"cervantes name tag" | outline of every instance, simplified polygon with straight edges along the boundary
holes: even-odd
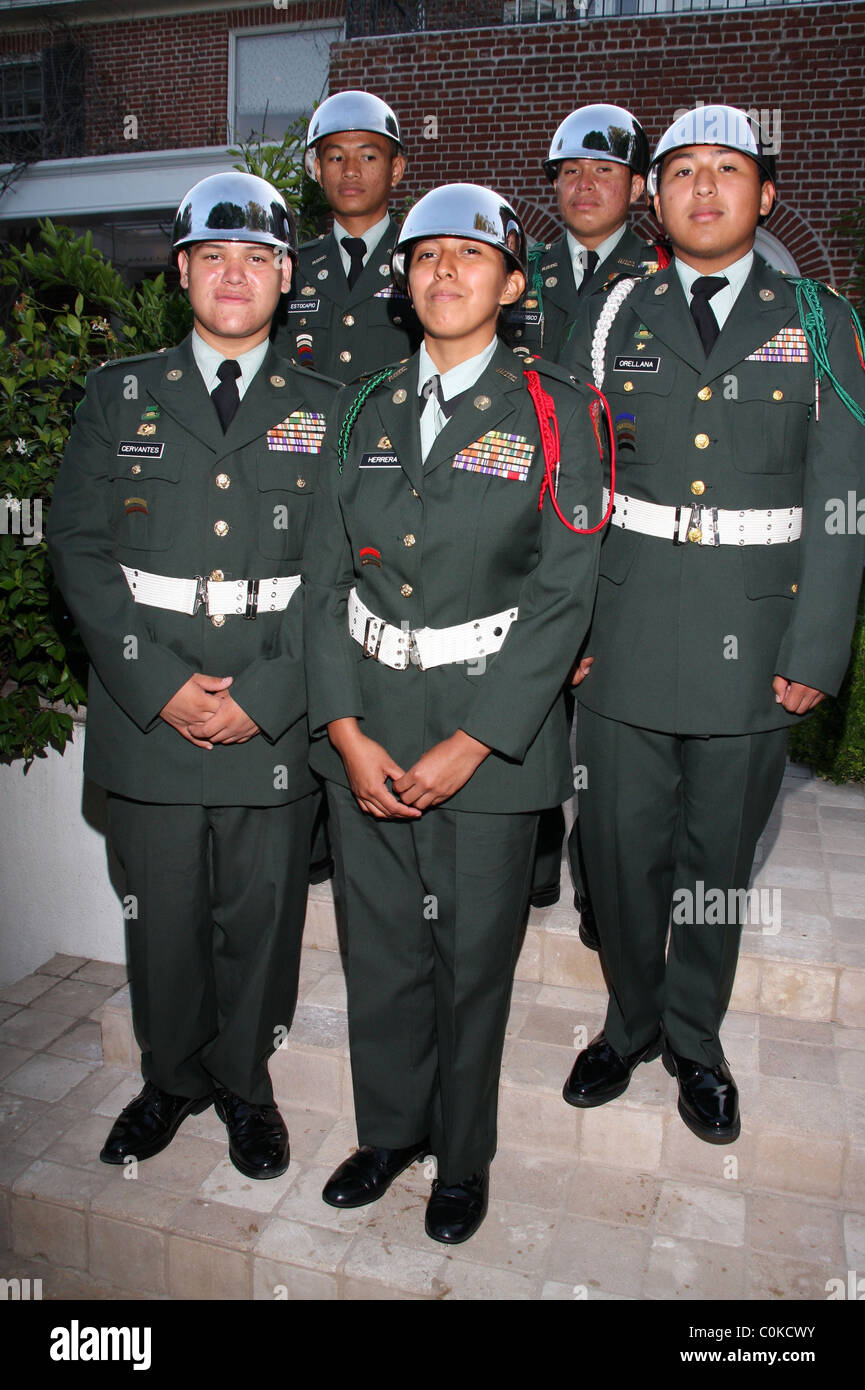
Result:
[[[117,457],[151,458],[161,458],[165,447],[164,442],[154,443],[147,443],[137,440],[131,441],[121,441],[117,448]]]

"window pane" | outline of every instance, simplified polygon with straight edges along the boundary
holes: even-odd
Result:
[[[244,139],[253,131],[262,132],[267,105],[266,135],[280,139],[289,120],[299,115],[308,115],[326,93],[329,68],[330,44],[342,38],[342,27],[327,28],[237,37],[235,77],[235,139]]]

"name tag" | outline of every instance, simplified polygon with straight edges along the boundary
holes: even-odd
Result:
[[[117,448],[117,457],[154,458],[162,458],[165,446],[164,442],[150,443],[135,440],[133,441],[121,441]]]
[[[528,326],[534,327],[539,326],[542,320],[542,313],[538,310],[524,310],[514,310],[511,316],[514,321],[523,323]]]
[[[320,304],[320,299],[305,299],[301,300],[289,301],[287,307],[287,313],[299,313],[314,312],[318,311]]]
[[[382,453],[364,454],[358,467],[367,469],[386,468],[395,468],[400,466],[398,456],[394,453]]]
[[[660,357],[640,356],[617,356],[614,360],[614,371],[633,372],[658,372],[661,361]]]

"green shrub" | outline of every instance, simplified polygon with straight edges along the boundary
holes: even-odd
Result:
[[[865,585],[863,585],[857,621],[851,643],[851,663],[837,698],[824,700],[813,713],[792,729],[789,744],[790,756],[796,761],[810,766],[823,778],[834,782],[865,781]]]
[[[92,244],[93,239],[47,221],[40,223],[40,245],[0,250],[0,283],[19,292],[0,336],[0,762],[24,761],[24,771],[51,746],[62,752],[72,732],[72,719],[64,705],[76,709],[85,702],[83,649],[52,579],[46,547],[34,526],[38,516],[44,534],[54,482],[72,424],[74,407],[83,395],[87,372],[106,360],[174,345],[190,330],[191,320],[186,296],[166,287],[163,274],[132,291]]]

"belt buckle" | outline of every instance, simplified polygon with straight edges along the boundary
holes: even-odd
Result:
[[[196,591],[194,607],[192,611],[194,616],[197,613],[201,605],[204,604],[207,616],[210,616],[209,610],[208,591],[207,586],[209,581],[202,575],[195,576],[196,587]]]
[[[409,631],[409,644],[408,655],[409,663],[414,664],[420,671],[424,670],[420,652],[418,648],[414,629]]]
[[[677,545],[688,544],[691,529],[703,530],[703,514],[704,508],[697,502],[685,507],[677,505],[675,509],[673,544]],[[712,519],[714,527],[714,533],[713,544],[718,544],[717,508],[706,509]],[[682,517],[683,510],[688,513],[683,536]]]
[[[366,620],[362,646],[365,656],[378,660],[381,646],[383,640],[385,625],[384,621],[370,615]],[[378,631],[372,641],[372,626],[375,622],[379,624]]]
[[[247,591],[245,611],[242,616],[247,620],[255,620],[257,616],[259,585],[260,581],[257,579],[249,579],[246,586]]]

